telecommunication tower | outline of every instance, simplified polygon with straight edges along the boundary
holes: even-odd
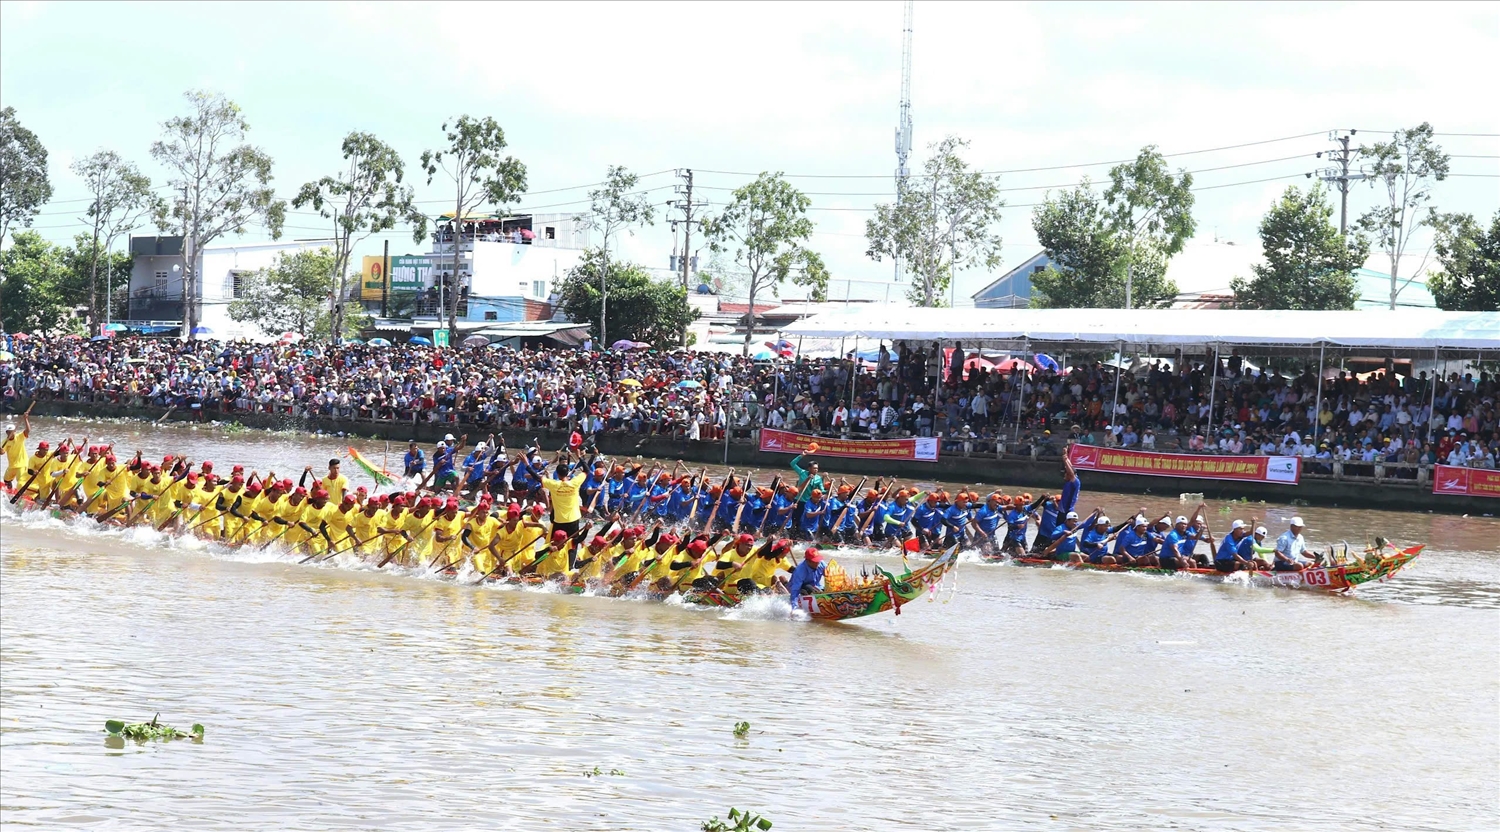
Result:
[[[898,164],[895,174],[895,180],[898,209],[901,203],[909,174],[908,162],[911,146],[912,135],[911,100],[911,66],[914,0],[906,0],[904,15],[901,85],[898,125],[895,132],[895,147]],[[895,281],[899,282],[901,278],[900,260],[895,258]]]

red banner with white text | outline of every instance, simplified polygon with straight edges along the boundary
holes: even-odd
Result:
[[[934,462],[938,459],[938,440],[934,438],[878,439],[871,440],[845,439],[820,437],[773,429],[762,429],[760,433],[759,450],[769,452],[802,454],[812,442],[817,444],[816,454],[822,456],[874,459],[886,459]]]
[[[1500,471],[1487,469],[1477,469],[1437,464],[1434,468],[1433,493],[1441,495],[1461,495],[1500,498]]]
[[[1128,474],[1204,479],[1250,481],[1295,485],[1300,481],[1301,459],[1293,456],[1230,456],[1175,454],[1074,444],[1069,448],[1068,456],[1076,469]]]

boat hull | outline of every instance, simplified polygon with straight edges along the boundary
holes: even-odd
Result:
[[[998,562],[1005,560],[1022,566],[1039,567],[1059,567],[1073,570],[1167,575],[1180,574],[1221,580],[1243,574],[1252,585],[1331,592],[1348,592],[1365,583],[1386,580],[1404,568],[1421,553],[1426,544],[1418,544],[1383,556],[1372,553],[1364,560],[1341,565],[1309,568],[1299,572],[1283,572],[1260,570],[1225,574],[1214,569],[1196,568],[1180,570],[1146,567],[1130,567],[1117,565],[1075,564],[1028,557],[1015,559],[983,556],[984,562]]]

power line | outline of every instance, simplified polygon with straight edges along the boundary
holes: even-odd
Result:
[[[1217,147],[1163,154],[1167,158],[1223,151],[1324,135],[1327,131],[1315,132]],[[984,175],[996,175],[1069,169],[1120,164],[1135,161],[1133,158],[1108,161],[1014,169],[979,171]],[[887,178],[888,174],[874,175],[832,174],[781,174],[789,178],[831,178],[882,179]],[[725,175],[744,176],[758,176],[758,173],[727,171],[703,170],[699,172]]]

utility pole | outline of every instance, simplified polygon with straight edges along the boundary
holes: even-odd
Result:
[[[382,278],[381,291],[381,318],[389,318],[389,290],[390,284],[389,265],[390,261],[389,248],[389,238],[384,241],[381,271]]]
[[[1350,149],[1350,140],[1358,131],[1352,129],[1339,136],[1337,131],[1329,132],[1329,140],[1340,144],[1339,149],[1327,152],[1329,160],[1339,165],[1339,168],[1326,168],[1319,171],[1318,176],[1322,181],[1335,184],[1341,193],[1340,232],[1341,236],[1346,236],[1349,188],[1350,182],[1363,180],[1369,177],[1363,174],[1350,175],[1350,166],[1358,154],[1358,149]],[[1316,155],[1321,158],[1324,152],[1320,152]]]
[[[680,266],[680,280],[682,288],[686,290],[691,288],[689,284],[692,261],[690,242],[693,224],[702,225],[702,218],[695,218],[696,209],[708,207],[706,202],[693,200],[693,171],[685,168],[678,171],[677,176],[683,180],[683,184],[675,186],[675,191],[680,198],[667,202],[668,207],[682,211],[682,218],[671,220],[671,227],[674,234],[680,224],[683,229],[683,245]]]

